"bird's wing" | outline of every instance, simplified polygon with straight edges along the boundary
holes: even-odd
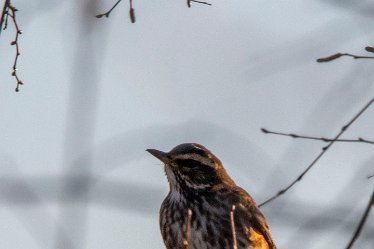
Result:
[[[244,190],[238,187],[237,189],[238,195],[240,197],[239,202],[236,206],[235,211],[235,216],[239,217],[243,217],[239,222],[248,229],[249,236],[251,241],[255,244],[259,244],[258,248],[268,248],[260,245],[265,244],[263,240],[265,239],[267,243],[269,249],[277,249],[273,241],[270,233],[269,228],[263,215],[250,195]]]

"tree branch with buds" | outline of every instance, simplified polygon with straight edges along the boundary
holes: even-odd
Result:
[[[286,133],[273,131],[263,128],[261,128],[261,131],[266,134],[271,134],[275,135],[284,136],[290,137],[296,139],[300,139],[315,140],[325,142],[333,142],[331,141],[338,142],[346,142],[361,143],[374,144],[374,141],[366,139],[360,137],[356,139],[339,139],[335,140],[331,138],[321,137],[308,136],[304,135],[300,135],[292,133]]]
[[[17,73],[17,67],[18,59],[20,55],[19,37],[22,33],[22,31],[19,27],[16,17],[16,13],[18,10],[17,8],[13,6],[10,0],[6,0],[8,1],[5,1],[3,9],[1,14],[0,25],[0,32],[7,29],[8,27],[8,21],[9,17],[11,18],[12,22],[14,25],[16,32],[14,40],[10,43],[13,47],[14,45],[16,49],[16,54],[14,60],[12,68],[12,76],[14,76],[17,82],[15,90],[17,92],[19,92],[19,89],[20,85],[23,85],[23,82],[19,77]]]
[[[109,17],[111,13],[118,5],[122,0],[118,0],[109,10],[103,13],[96,15],[97,18],[101,18],[105,16],[107,18]],[[136,19],[135,14],[135,10],[133,7],[133,0],[129,0],[130,7],[129,12],[130,19],[132,23],[135,23]],[[212,4],[209,3],[204,1],[192,0],[187,0],[187,6],[190,8],[192,4],[190,3],[195,3],[207,5],[211,6]]]
[[[100,14],[96,15],[96,18],[101,18],[105,16],[107,18],[109,17],[111,13],[117,6],[122,0],[118,0],[107,12]]]
[[[306,168],[298,177],[283,189],[281,190],[276,194],[265,201],[259,205],[259,207],[263,206],[283,195],[305,176],[309,171],[319,160],[329,149],[348,129],[374,102],[374,98],[372,98],[351,120],[345,125],[341,128],[340,132],[329,142],[327,146],[323,147],[322,150],[316,157]]]

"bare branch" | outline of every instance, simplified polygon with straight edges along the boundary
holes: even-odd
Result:
[[[107,19],[111,13],[117,6],[122,0],[119,0],[112,6],[113,7],[106,12],[101,14],[96,15],[97,18],[102,18],[104,15]]]
[[[232,233],[233,241],[233,249],[237,249],[237,243],[236,234],[236,230],[234,218],[234,214],[236,207],[235,205],[232,205],[232,208],[230,212],[230,220]]]
[[[105,16],[107,18],[109,17],[111,13],[117,6],[122,0],[118,0],[107,12],[100,14],[96,15],[96,18],[101,18]],[[132,23],[135,23],[136,19],[135,14],[135,9],[133,7],[133,0],[129,0],[130,7],[129,10],[129,16]]]
[[[134,11],[132,0],[130,0],[130,8],[129,13],[130,19],[132,23],[135,23],[136,19],[135,14],[135,9]]]
[[[1,31],[6,29],[7,27],[7,22],[6,22],[8,15],[8,11],[10,3],[10,0],[6,0],[4,3],[4,5],[1,13],[0,22],[0,33],[1,35]],[[4,29],[3,27],[4,21],[5,22]]]
[[[203,4],[211,6],[213,4],[211,4],[207,2],[194,0],[187,0],[187,5],[190,9],[191,5],[191,2],[200,3],[198,4]]]
[[[4,4],[0,19],[0,34],[2,32],[1,31],[7,29],[8,25],[8,18],[10,17],[15,27],[16,33],[14,40],[9,44],[16,47],[16,53],[13,64],[12,69],[12,73],[11,73],[15,78],[17,83],[16,86],[15,91],[18,92],[19,90],[20,85],[24,85],[22,79],[21,81],[17,73],[17,67],[18,57],[20,56],[19,39],[19,35],[21,35],[23,31],[19,28],[16,17],[16,12],[19,10],[13,6],[10,0],[6,0]]]
[[[365,50],[368,52],[374,53],[374,47],[368,46],[366,48],[365,46]]]
[[[355,59],[374,59],[374,56],[361,56],[348,53],[338,53],[330,56],[317,59],[316,61],[320,63],[325,62],[329,62],[338,58],[343,57],[341,56],[346,56],[351,57]]]
[[[374,190],[373,192],[370,199],[367,207],[359,223],[359,224],[354,233],[353,236],[350,241],[346,248],[347,249],[351,249],[353,245],[359,236],[369,215],[369,213],[371,209],[374,205]]]
[[[1,23],[0,28],[2,24],[4,21],[4,29],[7,29],[8,17],[11,17],[11,19],[14,25],[16,32],[16,34],[14,40],[9,44],[16,47],[16,53],[13,64],[12,69],[12,73],[11,73],[15,78],[17,83],[16,86],[15,91],[18,92],[19,90],[20,85],[23,85],[23,82],[19,77],[17,73],[17,65],[18,59],[21,53],[20,54],[19,39],[19,35],[21,35],[23,31],[19,28],[16,17],[16,12],[19,10],[13,6],[10,0],[6,2],[4,6],[3,11],[1,18]]]
[[[374,141],[369,140],[361,138],[355,139],[339,139],[335,140],[330,138],[321,137],[317,137],[302,135],[295,134],[291,133],[287,133],[272,131],[268,130],[264,128],[261,128],[261,131],[266,134],[272,134],[277,135],[290,137],[295,139],[299,138],[301,139],[316,140],[326,142],[333,142],[331,141],[340,142],[354,142],[361,143],[374,144]]]
[[[374,174],[367,177],[369,179],[374,177]]]
[[[374,57],[372,56],[361,56],[348,53],[335,53],[337,54],[330,55],[330,56],[317,59],[316,61],[320,63],[325,62],[329,62],[333,60],[337,59],[343,56],[346,56],[351,57],[355,59],[374,59]],[[365,50],[368,52],[374,53],[374,47],[367,46],[366,48],[365,46]]]
[[[329,149],[335,142],[335,141],[339,139],[344,132],[362,115],[370,106],[374,102],[374,98],[372,98],[351,120],[345,125],[341,128],[341,131],[335,136],[333,140],[329,142],[327,146],[323,147],[322,150],[317,156],[306,168],[299,176],[286,187],[280,191],[278,193],[259,205],[259,207],[263,206],[279,197],[284,194],[298,182],[302,179],[305,174],[315,165],[318,161]]]

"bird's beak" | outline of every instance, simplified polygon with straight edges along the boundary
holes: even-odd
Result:
[[[154,149],[147,149],[146,151],[148,152],[157,158],[161,161],[166,164],[166,163],[170,162],[170,159],[168,157],[168,153],[164,152]]]

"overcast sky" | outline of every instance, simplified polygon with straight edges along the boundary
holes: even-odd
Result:
[[[183,142],[197,142],[203,144],[219,157],[236,183],[246,189],[260,204],[296,178],[319,153],[324,144],[316,141],[295,140],[261,133],[260,128],[308,135],[332,137],[374,96],[372,61],[343,58],[328,63],[318,64],[315,59],[339,52],[347,52],[365,55],[364,46],[373,45],[374,10],[371,1],[299,0],[280,1],[272,0],[211,0],[212,6],[194,4],[189,10],[185,0],[134,1],[137,21],[131,25],[128,15],[128,2],[123,0],[108,18],[96,19],[95,15],[109,9],[115,1],[84,0],[78,1],[35,0],[29,1],[14,0],[19,25],[24,32],[19,39],[21,54],[18,64],[18,75],[25,83],[18,94],[14,92],[15,80],[10,74],[16,48],[9,45],[15,33],[11,22],[0,38],[0,221],[0,248],[70,248],[74,249],[129,248],[164,248],[158,226],[158,209],[169,188],[160,163],[144,151],[147,147],[166,151]],[[345,248],[373,191],[373,181],[366,178],[374,173],[373,145],[345,143],[335,145],[296,186],[285,195],[262,208],[278,247],[292,249]],[[374,107],[370,107],[342,137],[374,139]],[[374,242],[374,215],[371,216],[355,248],[371,249]]]

